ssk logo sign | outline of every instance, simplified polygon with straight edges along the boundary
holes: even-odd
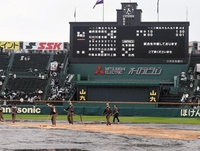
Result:
[[[61,45],[64,43],[55,43],[51,42],[53,43],[49,42],[49,43],[44,42],[40,42],[38,48],[40,50],[61,50],[64,48],[61,49]]]
[[[62,42],[23,42],[23,49],[30,50],[64,50],[64,43]]]

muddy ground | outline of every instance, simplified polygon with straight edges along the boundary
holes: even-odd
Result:
[[[124,150],[145,151],[177,151],[200,150],[200,126],[196,125],[168,124],[112,124],[111,126],[107,126],[104,122],[96,123],[92,123],[88,122],[84,123],[74,123],[73,125],[69,125],[66,121],[57,121],[56,127],[52,127],[49,121],[17,121],[15,124],[10,121],[6,121],[4,122],[0,122],[0,150],[6,151],[23,150],[32,150],[65,151],[63,150],[72,151],[78,151],[82,150],[89,151],[120,151]]]

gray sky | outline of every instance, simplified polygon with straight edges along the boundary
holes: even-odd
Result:
[[[97,0],[0,0],[0,23],[0,41],[20,41],[53,42],[69,42],[69,22],[73,22],[75,20],[74,15],[75,9],[76,7],[76,21],[79,22],[103,21],[103,5],[101,4],[97,5],[93,10],[93,7]],[[190,21],[189,34],[189,41],[200,41],[200,21],[199,19],[200,13],[199,9],[200,5],[200,0],[159,0],[159,21]],[[138,8],[142,10],[142,21],[157,21],[157,0],[131,0],[131,2],[138,2]],[[104,21],[116,21],[116,9],[121,9],[121,2],[130,2],[130,0],[104,0]]]

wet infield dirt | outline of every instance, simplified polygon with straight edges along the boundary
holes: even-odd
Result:
[[[5,151],[15,151],[19,150],[28,151],[34,150],[41,151],[65,151],[114,151],[130,150],[139,151],[177,151],[200,150],[200,125],[167,124],[113,124],[108,126],[104,123],[74,123],[73,125],[69,124],[65,121],[57,121],[56,127],[52,127],[50,121],[18,121],[15,123],[8,121],[0,122],[0,150]]]

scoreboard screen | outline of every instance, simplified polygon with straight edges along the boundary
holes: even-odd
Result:
[[[71,62],[106,63],[186,63],[188,56],[188,26],[185,24],[165,24],[155,25],[131,26],[102,25],[94,25],[90,24],[83,26],[77,24],[76,26],[72,26],[71,31],[71,47],[70,56]]]

